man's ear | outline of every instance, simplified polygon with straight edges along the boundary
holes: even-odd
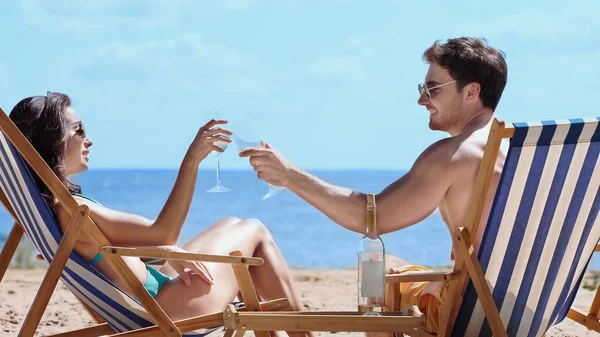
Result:
[[[464,90],[466,93],[466,97],[465,97],[467,101],[475,99],[477,99],[479,96],[481,88],[480,84],[477,82],[472,82],[468,84],[467,84]]]

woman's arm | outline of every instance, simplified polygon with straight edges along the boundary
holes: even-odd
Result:
[[[214,126],[228,123],[223,120],[212,120],[200,129],[186,154],[180,167],[176,181],[170,194],[164,206],[155,221],[150,220],[140,216],[117,211],[101,206],[86,199],[75,197],[79,204],[89,205],[91,217],[112,244],[124,246],[159,245],[172,245],[176,243],[190,207],[194,192],[198,173],[198,164],[213,151],[223,152],[223,150],[213,144],[217,141],[231,142],[225,135],[231,135],[230,131]]]

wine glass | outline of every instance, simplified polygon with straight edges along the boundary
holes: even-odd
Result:
[[[219,159],[221,152],[215,151],[211,151],[211,155],[215,156],[217,161],[216,177],[217,181],[215,186],[205,191],[208,192],[228,192],[233,190],[222,185],[220,178],[220,164]],[[229,143],[222,141],[217,141],[213,144],[225,151],[229,145]],[[219,114],[216,114],[215,119],[223,119],[223,116]]]
[[[261,141],[255,141],[256,137],[255,137],[250,123],[247,122],[243,124],[235,124],[232,129],[233,135],[233,140],[239,153],[247,149],[260,148],[265,148],[265,143]],[[280,186],[273,185],[268,183],[269,187],[269,191],[263,196],[263,200],[271,197],[283,191],[287,190],[287,188]],[[243,139],[242,137],[247,138]]]

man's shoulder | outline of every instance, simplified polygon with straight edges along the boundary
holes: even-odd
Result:
[[[485,146],[486,143],[477,138],[448,137],[434,142],[425,152],[427,156],[437,158],[437,160],[447,162],[447,164],[451,166],[460,165],[460,166],[478,164],[482,159]]]

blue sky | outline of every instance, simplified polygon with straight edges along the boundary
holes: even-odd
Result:
[[[509,68],[509,83],[496,113],[507,121],[521,121],[592,116],[600,114],[596,105],[600,83],[600,2],[596,1],[457,1],[254,1],[250,0],[190,1],[21,1],[3,0],[0,15],[0,106],[8,113],[20,99],[52,90],[69,94],[95,143],[90,158],[92,168],[176,168],[198,128],[218,111],[233,120],[252,124],[256,134],[267,140],[298,165],[311,169],[407,169],[426,146],[446,135],[428,130],[428,113],[417,104],[417,84],[423,80],[428,66],[421,59],[423,51],[438,39],[462,36],[486,37],[491,45],[505,51]],[[222,169],[248,169],[247,161],[237,157],[233,147],[222,156]],[[209,157],[201,166],[211,169],[216,163]]]

